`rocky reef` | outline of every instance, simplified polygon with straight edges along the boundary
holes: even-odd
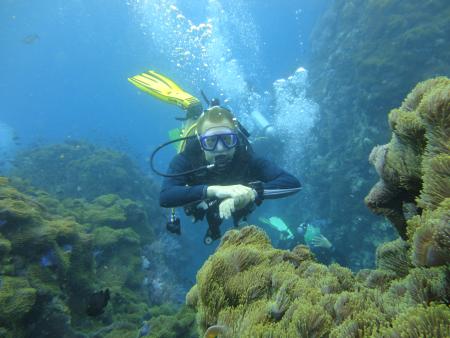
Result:
[[[302,215],[303,219],[320,218],[333,220],[333,227],[327,235],[337,247],[351,247],[349,264],[354,270],[372,265],[374,248],[378,243],[394,236],[379,219],[372,216],[361,202],[374,183],[374,171],[366,161],[367,155],[374,146],[385,143],[389,136],[388,122],[384,117],[386,113],[398,105],[417,83],[433,77],[450,75],[450,28],[448,21],[450,7],[447,0],[425,1],[414,0],[410,1],[393,0],[379,1],[349,0],[334,0],[318,23],[311,38],[312,44],[311,63],[307,66],[311,85],[307,95],[320,105],[320,114],[313,135],[316,141],[304,155],[305,170],[302,176],[305,185],[304,194],[315,201]]]
[[[160,236],[160,224],[165,221],[157,205],[155,186],[126,155],[81,142],[70,143],[34,148],[19,155],[13,177],[0,177],[0,337],[34,337],[135,337],[145,333],[149,337],[191,337],[195,315],[191,309],[179,306],[186,291],[180,285],[174,272],[168,268],[165,252],[177,255],[176,243]]]
[[[156,267],[143,267],[142,245],[147,241],[152,242],[148,234],[145,242],[138,229],[149,230],[149,224],[134,216],[129,217],[126,211],[132,204],[134,209],[133,215],[143,212],[129,200],[123,200],[115,195],[100,196],[91,203],[81,200],[67,199],[60,201],[41,191],[28,188],[25,194],[14,187],[14,179],[0,177],[0,335],[4,337],[136,337],[144,321],[149,327],[148,337],[153,337],[160,332],[165,332],[167,337],[175,337],[179,334],[189,337],[188,332],[194,328],[192,310],[173,308],[166,310],[150,306],[155,303],[144,282],[146,273]],[[94,292],[109,289],[111,298],[105,309],[94,315],[88,315],[87,308]]]
[[[114,322],[118,314],[127,315],[131,322],[140,322],[140,318],[145,314],[146,305],[144,295],[138,296],[141,274],[138,235],[129,227],[118,230],[106,226],[93,229],[87,224],[80,223],[73,217],[60,215],[50,212],[45,203],[40,198],[24,194],[12,187],[6,178],[2,178],[0,188],[1,243],[0,298],[1,308],[0,325],[8,337],[34,336],[39,337],[48,332],[60,336],[76,336],[78,326],[94,328],[97,323],[89,318],[85,313],[89,296],[96,290],[106,288],[110,289],[112,293],[111,307],[107,307],[106,321]],[[95,254],[98,249],[102,251],[101,257]],[[114,255],[107,254],[110,249],[114,249]],[[51,205],[59,204],[55,199]]]
[[[62,198],[70,197],[74,198],[81,197],[91,200],[99,196],[113,193],[123,198],[130,198],[135,200],[152,202],[152,192],[156,191],[151,180],[146,180],[141,171],[127,154],[81,141],[72,140],[64,143],[33,147],[20,153],[14,161],[16,167],[10,175],[20,177],[29,181],[33,186],[44,190],[52,195]]]

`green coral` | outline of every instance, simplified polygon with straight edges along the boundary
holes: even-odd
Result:
[[[105,195],[107,196],[101,196],[93,201],[92,207],[87,210],[84,216],[87,219],[91,220],[94,224],[114,226],[124,224],[126,220],[126,216],[124,210],[119,205],[115,203],[119,197],[116,195]],[[106,204],[104,200],[105,197],[108,198],[113,197],[114,199],[110,203]]]
[[[139,287],[143,279],[142,267],[142,261],[140,255],[140,240],[138,235],[130,228],[120,229],[115,229],[107,227],[100,227],[94,230],[94,245],[97,250],[100,250],[96,271],[97,276],[101,279],[109,283],[104,286],[114,287],[112,286],[120,287],[126,285],[133,287]]]
[[[151,327],[151,331],[148,336],[154,338],[176,338],[181,337],[192,338],[197,337],[195,329],[195,312],[191,308],[187,307],[182,307],[178,312],[174,313],[173,312],[154,316],[148,321]]]
[[[7,221],[1,226],[0,243],[0,327],[6,337],[24,337],[32,335],[72,336],[97,334],[110,337],[136,337],[143,319],[149,316],[148,296],[143,292],[142,285],[143,277],[140,247],[142,238],[129,224],[144,231],[148,225],[146,217],[142,218],[141,207],[138,203],[112,195],[104,195],[90,203],[83,199],[67,199],[62,202],[41,191],[37,190],[17,179],[8,180],[0,177],[0,216]],[[111,299],[102,317],[87,320],[86,311],[87,301],[93,292],[108,287],[111,292]],[[117,206],[126,219],[121,227],[113,228],[102,224],[117,225],[103,220],[110,218],[111,206]],[[115,321],[105,328],[103,321]],[[24,190],[19,191],[12,184]],[[25,317],[28,325],[23,324]]]
[[[15,277],[1,276],[0,297],[0,325],[5,327],[14,328],[19,325],[24,316],[30,312],[36,300],[37,290],[31,287],[26,279],[22,277]]]
[[[93,231],[95,246],[102,249],[109,248],[114,249],[114,246],[121,242],[126,245],[129,244],[135,244],[139,243],[139,237],[133,230],[129,228],[121,229],[115,229],[108,227],[98,227]]]
[[[0,260],[8,254],[11,250],[11,242],[5,238],[0,234]]]
[[[154,239],[153,227],[151,225],[146,211],[142,203],[127,199],[123,199],[115,194],[100,195],[90,203],[84,199],[64,199],[57,207],[51,210],[57,213],[65,215],[69,217],[73,217],[77,222],[84,224],[90,227],[108,226],[114,228],[124,228],[131,227],[144,241],[150,241]]]
[[[21,193],[8,184],[9,180],[7,178],[1,177],[2,179],[0,183],[0,214],[6,225],[10,226],[16,224],[19,222],[26,222],[31,221],[34,219],[38,219],[41,213],[45,211],[45,207],[28,196]]]
[[[39,254],[53,248],[55,243],[63,244],[75,242],[77,239],[80,228],[80,225],[71,219],[60,218],[60,219],[41,220],[42,222],[36,222],[29,226],[19,229],[10,235],[10,239],[12,243],[13,251],[30,257],[34,257],[39,256]]]
[[[90,200],[102,195],[114,193],[123,198],[138,199],[142,201],[152,201],[155,188],[151,182],[142,175],[137,165],[124,153],[100,147],[85,142],[69,141],[65,143],[38,147],[23,151],[15,160],[16,168],[12,174],[28,180],[36,187],[46,190],[52,195],[65,198],[70,197],[83,197]]]
[[[17,253],[30,258],[37,257],[47,250],[55,248],[55,246],[71,243],[77,241],[82,227],[72,219],[59,217],[50,217],[47,213],[47,209],[42,205],[26,195],[9,186],[0,186],[0,216],[7,221],[2,229],[3,235],[9,242],[13,253]]]

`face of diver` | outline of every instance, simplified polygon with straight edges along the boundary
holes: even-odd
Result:
[[[206,161],[211,164],[215,162],[217,158],[226,159],[226,162],[230,161],[233,157],[235,153],[235,148],[236,142],[232,142],[231,138],[235,137],[237,142],[236,130],[235,132],[234,126],[230,126],[226,121],[219,123],[215,123],[208,121],[206,121],[203,126],[204,131],[200,136],[200,142],[202,143],[202,139],[207,141],[217,138],[214,149],[210,150],[205,150],[205,147],[202,145],[205,156]]]

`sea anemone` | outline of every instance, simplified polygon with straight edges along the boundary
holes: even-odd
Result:
[[[413,256],[412,255],[413,263],[417,266],[438,266],[450,263],[450,216],[448,212],[450,202],[450,198],[447,198],[440,206],[438,209],[431,211],[428,210],[423,212],[422,216],[416,216],[411,221],[411,225],[415,225],[419,220],[421,225],[415,229],[412,242]]]
[[[441,304],[427,307],[422,305],[412,308],[398,316],[394,321],[392,327],[384,329],[380,336],[385,337],[406,337],[411,338],[434,337],[450,337],[450,312],[446,305]]]
[[[398,277],[402,277],[407,275],[411,264],[407,254],[408,247],[408,243],[401,239],[396,240],[391,242],[385,243],[379,246],[376,251],[376,262],[378,269],[385,270],[392,272]]]

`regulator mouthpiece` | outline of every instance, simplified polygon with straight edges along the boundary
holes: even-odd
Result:
[[[214,159],[214,167],[218,169],[222,169],[226,167],[230,161],[230,159],[225,155],[216,155]]]

